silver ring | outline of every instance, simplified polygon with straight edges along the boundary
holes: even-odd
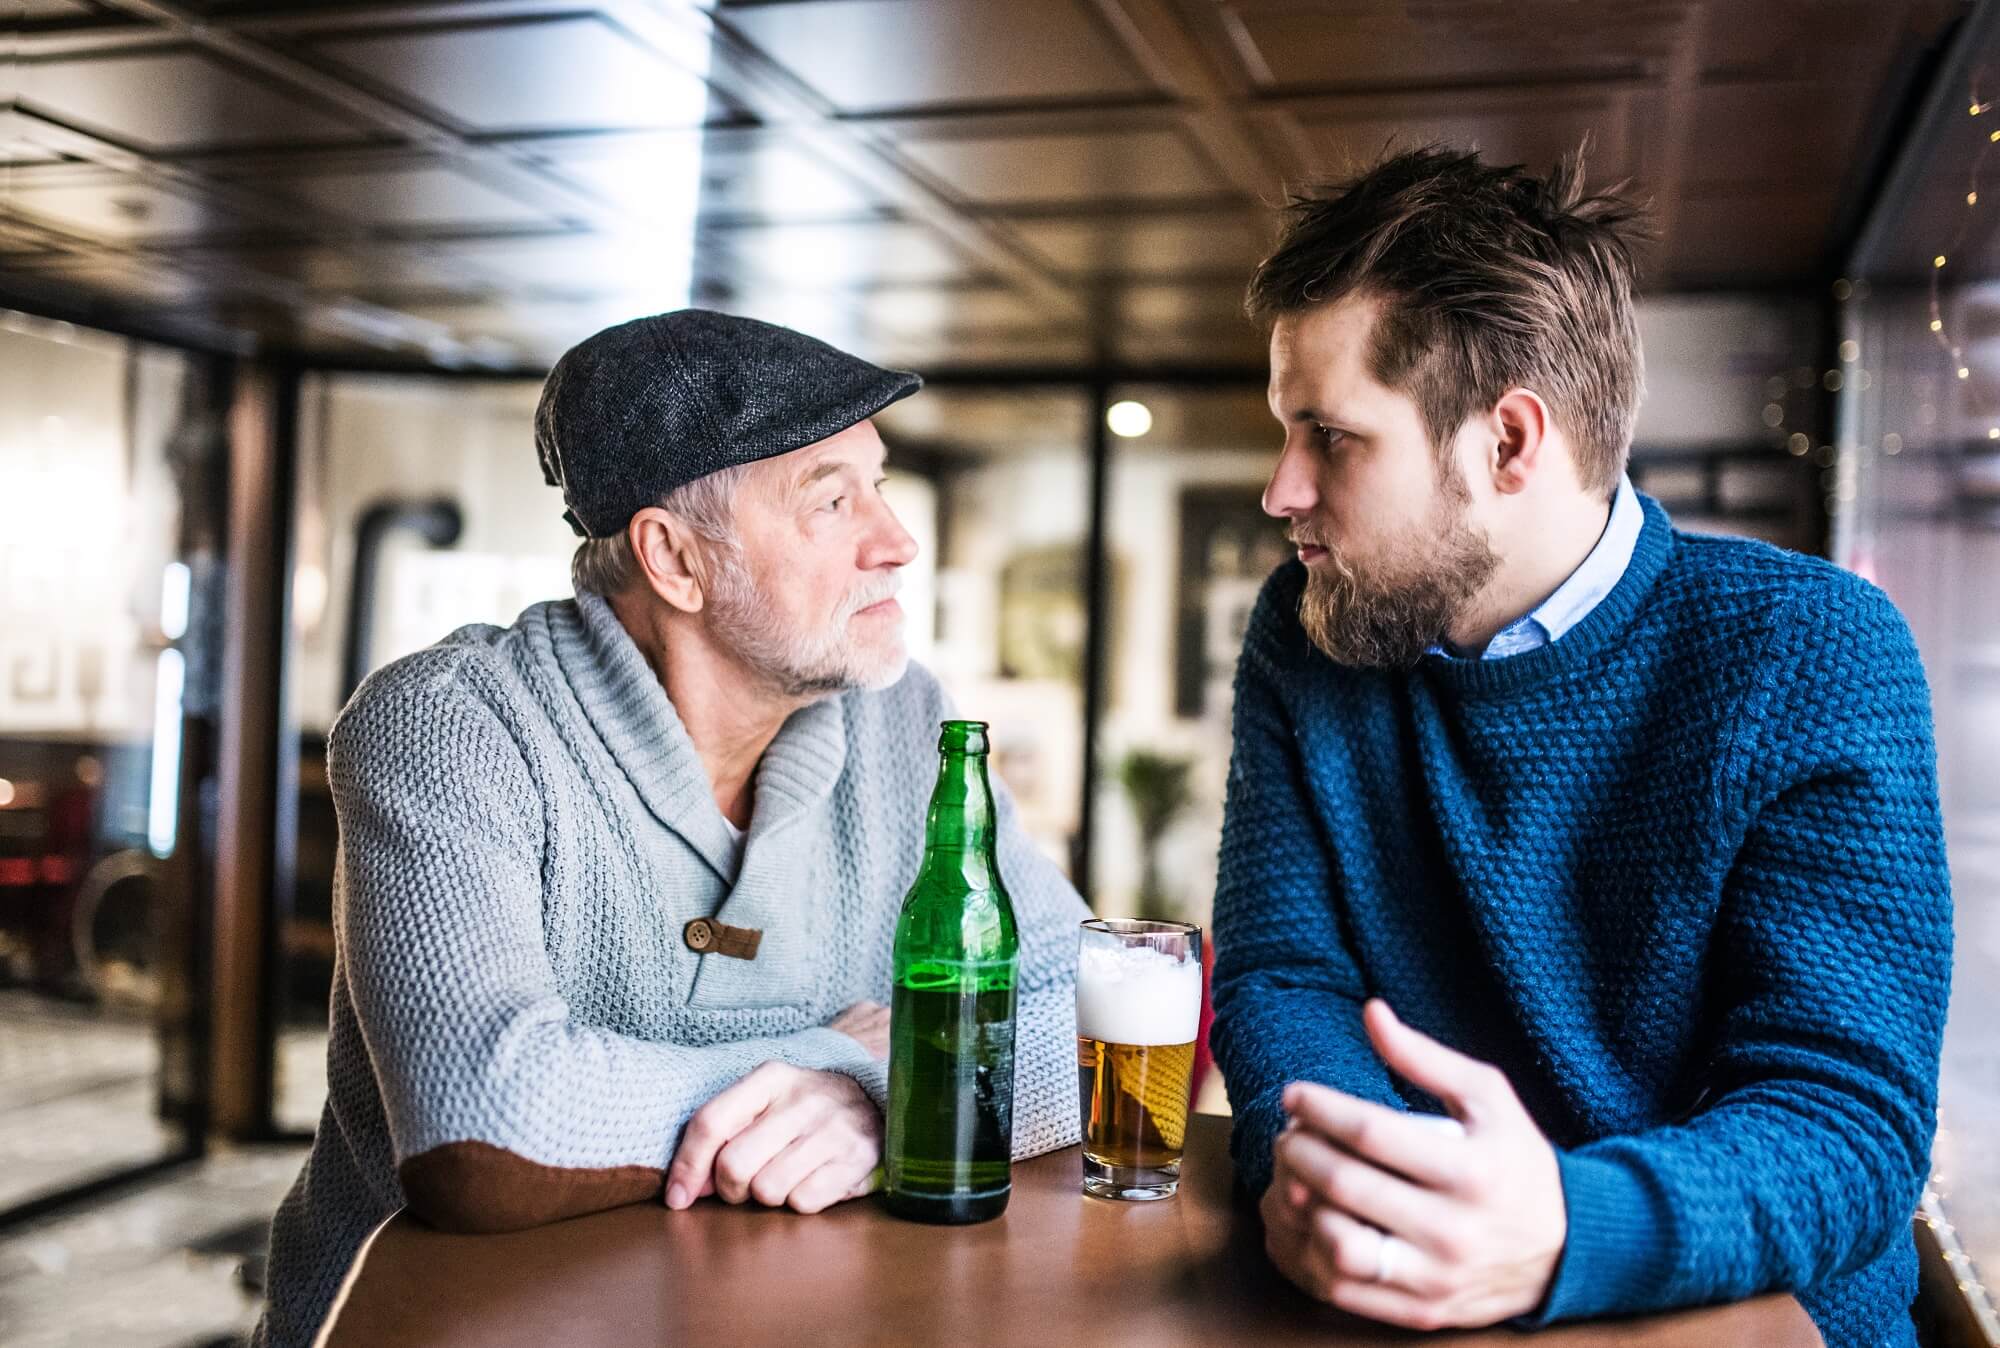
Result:
[[[1401,1243],[1394,1235],[1378,1230],[1378,1242],[1376,1266],[1372,1281],[1379,1284],[1385,1284],[1392,1281],[1398,1253],[1395,1247]]]

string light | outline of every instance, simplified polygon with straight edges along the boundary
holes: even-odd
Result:
[[[1989,1341],[2000,1341],[2000,1316],[1996,1311],[1989,1291],[1980,1279],[1943,1207],[1942,1173],[1934,1174],[1920,1201],[1919,1218],[1930,1233],[1945,1267],[1945,1276],[1963,1293],[1970,1312]]]
[[[1970,380],[1970,370],[1962,344],[1953,340],[1943,318],[1943,274],[1969,237],[1980,194],[1980,182],[1993,146],[2000,143],[2000,130],[1993,130],[1974,158],[1964,196],[1967,211],[1960,221],[1954,237],[1933,258],[1929,281],[1928,329],[1942,349],[1949,354],[1957,379]],[[1984,71],[1974,73],[1968,105],[1969,116],[1977,118],[1992,110],[1996,103],[1982,98],[1980,86]],[[2000,434],[1990,429],[1988,439],[2000,439]]]
[[[1933,254],[1929,278],[1929,302],[1928,329],[1943,350],[1949,354],[1957,379],[1969,382],[1971,372],[1963,346],[1953,340],[1945,325],[1942,303],[1942,276],[1966,243],[1979,200],[1979,184],[1992,146],[2000,143],[2000,129],[1994,129],[1976,155],[1964,195],[1967,214],[1944,250]],[[1822,371],[1815,382],[1810,371],[1795,371],[1795,384],[1804,389],[1816,382],[1828,392],[1840,392],[1845,385],[1863,392],[1873,384],[1871,372],[1856,369],[1850,378],[1837,369]],[[1993,110],[1997,103],[1980,97],[1983,71],[1974,74],[1967,114],[1976,119]],[[1784,409],[1773,378],[1772,400],[1765,409],[1765,423],[1782,434],[1784,429]],[[1844,277],[1833,282],[1833,297],[1844,305],[1851,297],[1863,297],[1865,284]],[[1827,496],[1828,513],[1836,513],[1841,502],[1852,499],[1853,487],[1851,481]],[[1860,356],[1859,344],[1850,339],[1839,344],[1839,359],[1845,366],[1857,363]],[[1891,456],[1902,451],[1902,436],[1893,432],[1883,436],[1882,450]],[[1806,454],[1802,436],[1794,434],[1784,442],[1793,455]],[[1987,439],[2000,442],[2000,424],[1989,424]],[[1831,469],[1832,457],[1822,445],[1818,460]],[[1935,419],[1926,408],[1925,424]]]
[[[1821,468],[1829,470],[1821,474],[1825,510],[1830,515],[1839,515],[1845,502],[1853,500],[1852,484],[1841,488],[1837,472],[1831,471],[1838,455],[1832,445],[1820,444],[1815,452],[1814,443],[1805,431],[1793,430],[1787,424],[1791,394],[1822,390],[1838,392],[1849,377],[1840,368],[1824,369],[1798,365],[1788,375],[1779,372],[1768,377],[1765,387],[1768,400],[1763,410],[1763,423],[1773,431],[1773,443],[1797,460],[1810,456]],[[1832,282],[1831,293],[1837,302],[1866,299],[1870,290],[1867,281],[1841,277]],[[1836,356],[1843,364],[1854,365],[1862,356],[1859,343],[1849,338],[1839,343]],[[1855,371],[1856,387],[1866,387],[1866,371]]]

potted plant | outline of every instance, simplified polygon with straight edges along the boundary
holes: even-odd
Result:
[[[1165,892],[1161,882],[1157,851],[1168,829],[1193,800],[1188,780],[1194,765],[1191,759],[1171,756],[1140,748],[1126,753],[1116,773],[1135,815],[1139,831],[1142,869],[1136,916],[1157,920],[1174,918],[1178,905]]]

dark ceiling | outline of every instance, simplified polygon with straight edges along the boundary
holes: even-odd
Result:
[[[1965,4],[1947,0],[802,0],[712,5],[683,0],[236,3],[231,0],[0,0],[0,296],[124,328],[350,360],[533,369],[607,321],[696,300],[786,322],[889,360],[934,366],[1228,363],[1259,355],[1237,304],[1285,185],[1366,161],[1391,139],[1474,143],[1496,158],[1545,165],[1590,133],[1596,179],[1630,176],[1657,205],[1653,290],[1791,286],[1827,277],[1912,79]]]

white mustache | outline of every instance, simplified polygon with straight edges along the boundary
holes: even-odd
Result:
[[[859,587],[844,601],[836,615],[836,621],[844,621],[862,610],[896,596],[902,587],[899,573],[890,573],[880,580],[866,583]]]

